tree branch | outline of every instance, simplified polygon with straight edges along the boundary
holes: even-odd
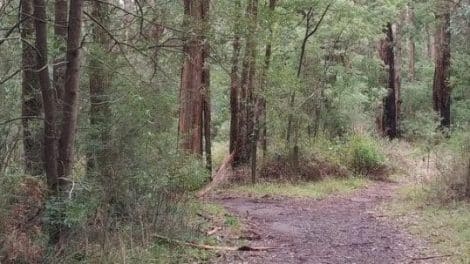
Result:
[[[4,79],[0,80],[0,85],[3,84],[15,76],[20,72],[21,72],[21,69],[17,69],[17,70],[8,76]]]

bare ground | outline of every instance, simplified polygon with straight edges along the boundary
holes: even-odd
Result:
[[[428,245],[407,233],[380,214],[377,207],[391,198],[398,184],[382,182],[377,182],[366,188],[347,195],[333,197],[322,200],[287,198],[283,197],[270,197],[258,199],[239,197],[219,197],[215,199],[233,214],[241,218],[247,228],[246,232],[251,233],[252,240],[245,243],[251,246],[273,247],[267,251],[251,251],[222,254],[215,263],[283,263],[328,263],[332,264],[355,263],[378,263],[382,264],[395,263],[442,263],[444,259],[439,256],[433,254]]]

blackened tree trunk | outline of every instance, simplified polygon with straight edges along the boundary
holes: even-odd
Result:
[[[450,49],[451,34],[450,29],[450,11],[446,4],[442,4],[446,6],[437,12],[440,12],[437,17],[438,21],[436,32],[436,57],[433,90],[433,102],[434,110],[441,116],[441,128],[450,128],[451,120],[450,105],[451,107],[451,89],[449,84],[450,76],[450,60],[451,56]]]
[[[237,12],[236,21],[234,27],[234,38],[232,44],[231,72],[230,75],[231,82],[230,83],[230,108],[231,112],[230,127],[230,138],[229,149],[230,155],[236,148],[239,130],[239,99],[240,85],[239,68],[240,46],[240,27],[239,22],[241,18],[240,11],[241,13],[241,5],[240,0],[236,0],[235,5],[236,3]]]
[[[42,112],[41,94],[38,79],[38,74],[35,72],[36,68],[36,54],[35,47],[30,43],[34,43],[33,1],[34,0],[21,0],[21,19],[22,23],[21,28],[22,48],[22,108],[23,144],[25,164],[25,173],[35,176],[44,173],[44,165],[42,161],[42,144],[43,140],[42,136],[40,119]]]
[[[92,25],[92,36],[94,44],[89,59],[89,74],[90,102],[90,119],[91,131],[89,136],[92,143],[88,152],[88,159],[87,164],[88,174],[99,173],[103,182],[108,182],[112,172],[109,155],[111,148],[111,118],[110,99],[109,97],[112,77],[110,71],[101,61],[108,61],[111,44],[109,36],[103,27],[109,27],[109,17],[107,4],[102,2],[94,1],[91,4],[92,12],[91,14],[97,22]]]
[[[396,127],[396,136],[399,136],[400,132],[400,124],[401,102],[401,85],[402,53],[402,40],[401,23],[395,23],[392,25],[393,35],[394,68],[395,70],[394,80],[395,100],[395,105],[396,111],[395,109]],[[403,17],[402,21],[405,19]]]
[[[33,15],[34,19],[36,38],[36,66],[38,74],[39,84],[41,91],[43,101],[44,115],[44,160],[48,185],[51,192],[56,192],[58,178],[57,163],[57,159],[58,155],[57,151],[56,126],[56,109],[55,96],[53,91],[50,87],[47,52],[48,51],[47,36],[47,27],[46,23],[47,19],[46,12],[46,4],[44,0],[34,0],[34,11]]]
[[[235,166],[248,163],[251,156],[251,145],[253,141],[254,123],[254,110],[255,106],[254,97],[254,77],[256,73],[256,48],[257,44],[255,34],[256,34],[257,26],[258,0],[249,0],[247,5],[246,14],[248,26],[248,30],[246,40],[245,52],[242,65],[241,81],[240,85],[239,110],[238,124],[239,124],[236,146],[233,163]]]
[[[200,155],[201,159],[205,148],[206,156],[207,167],[211,168],[210,137],[210,108],[209,77],[210,77],[207,59],[209,55],[209,48],[205,34],[208,24],[208,16],[209,0],[198,0],[194,1],[186,0],[184,2],[185,17],[183,23],[188,33],[185,37],[184,46],[184,58],[181,77],[180,100],[179,125],[178,130],[181,149],[190,154]],[[205,146],[202,145],[205,140]],[[194,32],[197,34],[190,34]]]
[[[386,35],[385,39],[382,39],[380,45],[379,50],[380,56],[386,66],[387,70],[387,76],[386,80],[387,90],[387,94],[383,101],[384,107],[382,122],[383,133],[390,138],[397,138],[397,123],[396,90],[395,68],[394,47],[393,43],[394,43],[392,27],[392,23],[387,23],[384,32]]]
[[[71,0],[70,2],[67,45],[65,81],[63,101],[62,127],[59,142],[59,154],[58,163],[59,187],[60,191],[66,191],[70,182],[69,177],[72,171],[74,155],[74,144],[76,132],[78,109],[78,101],[80,78],[80,49],[82,21],[83,0]]]

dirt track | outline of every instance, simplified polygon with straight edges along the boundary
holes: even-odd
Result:
[[[244,220],[248,228],[259,237],[247,243],[252,246],[264,246],[273,247],[272,250],[261,252],[241,252],[225,254],[218,259],[216,263],[261,263],[265,264],[278,263],[326,263],[336,264],[351,263],[363,264],[414,263],[443,263],[445,259],[425,259],[433,255],[424,243],[413,237],[393,224],[376,210],[377,206],[390,199],[397,185],[392,183],[379,182],[372,185],[366,189],[360,190],[350,195],[333,197],[318,201],[309,199],[273,198],[254,199],[239,197],[218,198],[217,201],[227,208],[230,212]]]

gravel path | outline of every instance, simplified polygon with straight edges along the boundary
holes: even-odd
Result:
[[[418,263],[442,263],[442,259],[433,258],[427,259],[431,255],[429,248],[421,241],[413,237],[377,212],[377,206],[391,198],[394,191],[398,185],[393,183],[379,182],[349,195],[333,197],[322,200],[283,198],[277,197],[256,199],[240,197],[217,198],[216,201],[222,205],[233,214],[243,219],[250,231],[257,234],[257,239],[249,242],[249,246],[262,246],[273,247],[272,250],[261,252],[240,252],[223,254],[216,263],[261,263],[265,264],[282,263],[325,263],[336,264],[355,263],[359,264]]]

